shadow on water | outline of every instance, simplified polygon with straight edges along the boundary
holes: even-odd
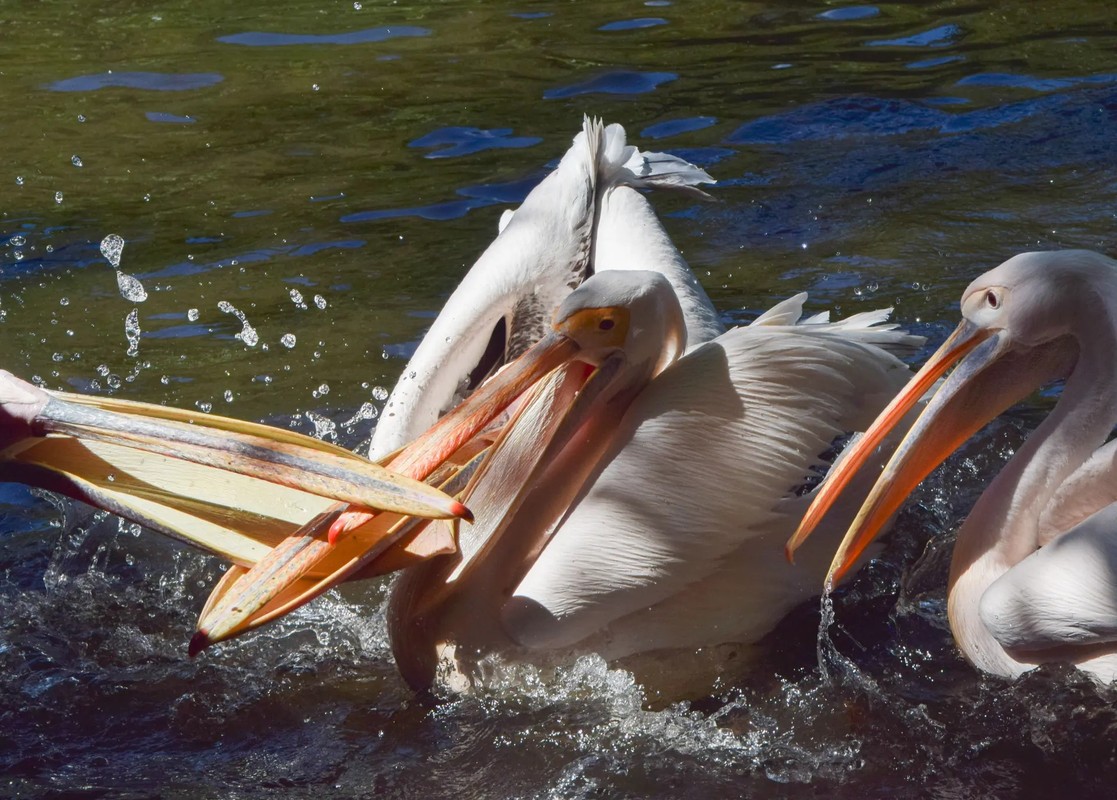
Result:
[[[45,384],[267,420],[360,448],[402,365],[457,279],[494,234],[501,210],[518,202],[565,149],[584,112],[626,124],[631,141],[691,158],[716,175],[716,204],[656,197],[668,228],[729,322],[745,321],[793,291],[810,290],[812,310],[894,305],[898,320],[937,344],[953,326],[960,289],[978,273],[1020,250],[1072,246],[1111,252],[1117,202],[1117,67],[1110,12],[1103,4],[947,3],[928,4],[607,2],[585,7],[551,2],[256,3],[122,4],[97,11],[51,0],[4,14],[5,160],[0,172],[0,342],[4,368]],[[997,423],[942,468],[901,515],[885,552],[835,594],[826,678],[817,669],[815,605],[795,610],[770,637],[750,680],[693,703],[651,711],[628,675],[590,657],[554,675],[494,663],[490,687],[471,697],[415,698],[396,675],[385,635],[382,583],[346,586],[276,626],[191,661],[184,654],[194,620],[221,565],[79,506],[0,485],[0,794],[33,797],[882,797],[1108,797],[1117,778],[1115,692],[1057,666],[1009,682],[980,677],[956,655],[946,623],[944,590],[952,530],[1049,401],[1040,397]],[[125,240],[119,268],[142,284],[146,299],[120,285],[99,244],[113,232]]]

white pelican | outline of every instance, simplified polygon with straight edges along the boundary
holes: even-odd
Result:
[[[799,546],[816,518],[838,494],[877,440],[954,362],[958,364],[890,460],[834,558],[830,576],[838,579],[915,486],[954,449],[1008,406],[1044,384],[1065,377],[1063,392],[1055,407],[983,493],[958,532],[949,576],[948,615],[957,644],[967,659],[981,671],[1011,677],[1049,661],[1067,661],[1107,682],[1117,677],[1117,442],[1107,442],[1117,419],[1117,261],[1087,250],[1022,253],[976,279],[963,293],[961,307],[964,320],[829,477],[788,549]]]
[[[667,154],[646,153],[626,144],[624,128],[587,119],[557,168],[530,192],[518,209],[503,214],[497,236],[453,292],[403,372],[382,413],[371,444],[370,456],[413,478],[425,480],[448,453],[440,442],[437,456],[425,451],[437,435],[398,453],[492,374],[544,336],[557,306],[580,283],[601,269],[652,269],[666,276],[683,310],[687,336],[693,344],[709,340],[724,330],[708,297],[637,188],[668,188],[706,197],[696,186],[714,180],[702,169]],[[300,574],[327,556],[336,562],[338,555],[330,546],[339,526],[356,527],[365,519],[349,515],[336,525],[324,519],[291,539],[250,570],[231,570],[217,587],[201,618],[191,652],[270,620],[313,598],[334,583],[364,568],[378,553],[370,549],[361,555],[352,543],[354,556],[331,580],[301,581]],[[392,526],[405,523],[395,517],[383,518],[358,538],[375,536],[378,550],[403,537],[414,543],[411,554],[418,556],[447,551],[454,546],[447,536],[431,540],[412,528],[406,534]],[[323,534],[330,528],[331,543]]]
[[[794,569],[784,562],[780,546],[807,503],[792,492],[804,482],[837,435],[864,425],[909,375],[903,363],[877,346],[911,345],[913,337],[880,325],[884,313],[861,314],[842,323],[797,325],[804,295],[787,300],[747,327],[734,329],[684,354],[686,330],[678,297],[663,274],[638,271],[601,271],[566,297],[555,316],[554,331],[445,418],[471,417],[473,431],[505,406],[487,398],[515,380],[522,400],[462,495],[478,522],[460,527],[457,552],[407,568],[392,589],[388,627],[398,667],[413,687],[429,687],[442,665],[471,680],[487,654],[519,661],[550,664],[583,652],[596,652],[633,670],[645,685],[668,696],[692,695],[744,666],[746,648],[764,636],[791,608],[814,593],[826,563],[820,558]],[[393,551],[378,549],[366,565],[378,573]],[[508,374],[545,376],[529,388]],[[462,442],[442,421],[440,435]],[[361,539],[359,528],[340,547]]]

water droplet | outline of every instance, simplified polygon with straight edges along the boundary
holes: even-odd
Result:
[[[242,340],[245,344],[251,347],[256,345],[259,341],[259,336],[255,329],[248,322],[244,313],[227,301],[221,300],[218,304],[218,308],[224,313],[232,314],[240,320],[242,324],[242,329],[239,333],[235,334],[235,338]]]
[[[315,304],[320,310],[324,310],[327,306],[327,302],[322,295],[315,295],[313,299]]]
[[[165,374],[160,377],[160,383],[164,385],[170,385],[170,377]]]
[[[47,254],[50,254],[54,252],[54,250],[53,245],[47,244],[44,249]]]
[[[63,358],[62,354],[57,352],[52,354],[52,360],[55,362],[62,362]]]
[[[289,293],[292,301],[296,306],[298,308],[305,311],[307,308],[304,298],[300,291],[296,289],[291,289]]]
[[[143,198],[144,202],[150,202],[151,198],[151,197],[150,193],[144,193]]]
[[[118,375],[112,374],[107,377],[106,382],[110,388],[115,389],[119,389],[122,384],[121,378]]]
[[[81,158],[75,154],[71,158],[71,162],[74,167],[83,167],[83,163]]]
[[[109,473],[106,477],[108,482],[115,482],[116,478],[115,474],[111,473]]]
[[[212,409],[212,403],[201,401],[196,401],[195,406],[205,413],[209,413]]]
[[[100,243],[100,252],[109,262],[114,268],[119,268],[123,249],[125,242],[123,238],[116,234],[108,234]]]
[[[146,290],[138,279],[117,269],[116,276],[117,276],[118,288],[122,297],[131,302],[144,302],[147,298],[147,294]]]
[[[139,322],[137,309],[132,309],[127,316],[125,320],[125,333],[129,346],[127,352],[128,356],[134,357],[138,354],[141,331]]]
[[[20,186],[24,185],[24,177],[22,176],[16,176],[15,181],[16,185]]]
[[[316,92],[320,90],[320,86],[316,83],[312,85],[312,90]]]
[[[227,389],[224,393],[224,398],[226,403],[230,403],[233,402],[234,396],[231,390]]]
[[[79,114],[78,116],[77,114],[77,122],[82,123],[86,122],[87,118],[83,114]]]
[[[372,394],[373,398],[379,401],[383,401],[387,399],[389,395],[388,390],[382,386],[377,386],[372,389]]]
[[[62,204],[64,197],[63,193],[60,191],[56,191],[54,195],[54,199],[57,204]]]
[[[188,321],[192,322],[196,322],[200,317],[200,313],[198,308],[190,308],[187,312],[187,317]]]
[[[361,10],[363,6],[361,2],[354,2],[353,5],[354,10]]]
[[[328,384],[324,383],[317,388],[313,394],[316,397],[324,396],[328,394],[330,390]]]
[[[111,371],[107,364],[101,364],[96,367],[96,372],[103,377],[108,375]]]
[[[282,345],[290,349],[295,347],[296,343],[296,336],[291,333],[285,333],[279,338]]]
[[[60,298],[59,303],[62,306],[68,306],[70,301],[67,297],[64,297]]]
[[[13,250],[13,256],[16,261],[21,261],[24,257],[24,253],[20,250]]]

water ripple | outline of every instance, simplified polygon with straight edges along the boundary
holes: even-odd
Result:
[[[414,26],[392,26],[366,29],[333,34],[298,34],[267,32],[246,32],[219,37],[217,41],[228,44],[260,47],[279,46],[331,44],[334,45],[348,45],[380,42],[396,38],[428,36],[433,32],[426,28]]]
[[[410,142],[408,146],[418,148],[441,148],[426,154],[426,158],[443,158],[463,156],[491,149],[526,148],[540,143],[542,139],[538,137],[511,137],[512,129],[506,128],[487,130],[471,127],[447,127],[436,130]]]
[[[951,44],[961,36],[963,32],[959,26],[954,24],[946,24],[910,36],[891,39],[875,40],[867,42],[866,45],[872,47],[943,47]]]
[[[561,99],[590,94],[639,94],[653,91],[661,84],[673,81],[678,77],[676,73],[664,72],[615,71],[599,75],[583,82],[544,91],[544,99]]]
[[[670,120],[654,124],[643,129],[640,135],[645,138],[660,139],[708,128],[718,122],[717,117],[707,116],[698,116],[674,120]]]
[[[636,30],[660,26],[668,24],[668,20],[661,18],[638,18],[629,20],[621,20],[604,24],[600,26],[597,30],[606,32]]]
[[[48,89],[59,92],[74,92],[95,91],[103,88],[116,87],[158,91],[184,91],[208,87],[224,81],[224,77],[217,73],[192,73],[128,72],[110,72],[78,76],[58,81],[47,85]]]

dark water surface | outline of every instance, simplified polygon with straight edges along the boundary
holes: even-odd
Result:
[[[1117,252],[1117,13],[1102,2],[772,3],[744,2],[216,2],[18,3],[0,0],[0,131],[0,366],[49,386],[187,406],[298,427],[355,447],[368,440],[374,416],[402,365],[460,275],[495,233],[500,211],[517,203],[567,146],[585,112],[626,124],[632,142],[695,160],[720,180],[713,205],[660,196],[654,204],[728,321],[742,321],[799,289],[840,315],[886,304],[935,346],[955,324],[959,293],[972,277],[1020,250],[1068,246]],[[813,603],[783,623],[753,679],[708,701],[647,712],[628,676],[589,658],[554,678],[509,666],[482,695],[432,703],[414,698],[396,674],[386,644],[379,583],[347,587],[274,627],[190,662],[184,648],[220,563],[74,505],[0,485],[0,795],[36,797],[999,797],[1110,797],[1117,778],[1117,694],[1064,669],[1044,669],[1011,683],[978,676],[956,655],[946,626],[944,588],[951,533],[984,485],[1052,401],[1039,396],[992,427],[940,470],[901,517],[887,552],[835,596],[837,620],[825,679],[817,668]],[[121,285],[97,245],[110,233],[125,239],[120,268],[143,285]]]

